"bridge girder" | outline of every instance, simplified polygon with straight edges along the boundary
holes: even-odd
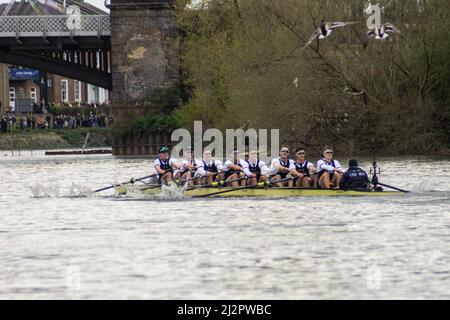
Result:
[[[112,89],[112,81],[111,74],[107,71],[96,70],[96,69],[81,64],[77,64],[65,61],[59,57],[53,58],[45,55],[43,51],[32,52],[22,51],[8,51],[0,48],[0,62],[2,63],[22,66],[36,69],[59,75],[64,76],[101,87],[110,90]]]
[[[73,29],[69,28],[70,17],[63,15],[55,16],[0,16],[0,63],[12,64],[36,69],[82,81],[111,90],[112,82],[110,57],[111,45],[110,20],[109,15],[82,15],[79,20],[80,25]]]

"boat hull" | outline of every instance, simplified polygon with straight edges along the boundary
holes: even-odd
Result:
[[[386,196],[401,195],[404,193],[393,191],[383,191],[379,192],[375,191],[354,191],[315,189],[291,188],[254,188],[233,190],[233,188],[198,188],[198,189],[185,190],[184,194],[189,197],[270,197],[321,197],[328,196],[326,197],[351,196]],[[152,188],[154,189],[140,190],[145,194],[153,195],[161,193],[161,188]]]

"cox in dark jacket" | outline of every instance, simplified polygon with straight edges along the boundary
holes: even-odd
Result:
[[[365,171],[358,167],[358,161],[353,159],[349,161],[349,169],[344,173],[343,177],[340,182],[340,189],[349,190],[367,190],[370,184],[368,176]]]

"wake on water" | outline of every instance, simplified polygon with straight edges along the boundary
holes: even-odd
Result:
[[[40,184],[37,184],[32,187],[31,188],[32,193],[35,198],[85,198],[92,197],[94,193],[88,188],[80,186],[74,183],[73,182],[67,191],[62,189],[57,185],[50,187],[45,187]]]
[[[186,198],[184,192],[187,186],[182,187],[175,185],[177,184],[173,184],[169,186],[162,186],[162,191],[156,194],[147,194],[140,191],[141,188],[135,185],[128,186],[127,188],[126,197],[141,199],[156,199],[160,200],[164,199],[168,200],[175,199],[181,199]],[[120,191],[119,187],[116,191],[116,195],[119,195]]]
[[[437,190],[437,184],[434,180],[430,179],[425,179],[421,181],[417,181],[417,182],[412,184],[411,188],[411,192],[416,193],[424,193],[433,192]]]
[[[162,186],[162,192],[155,194],[146,194],[141,191],[142,186],[137,184],[116,187],[111,189],[114,193],[114,195],[102,193],[96,193],[89,188],[78,185],[72,182],[71,186],[65,190],[56,185],[50,187],[46,187],[40,184],[34,185],[31,189],[34,198],[90,198],[94,197],[105,198],[117,198],[136,199],[171,200],[184,199],[188,198],[184,193],[188,185],[181,187],[174,184],[170,186]],[[416,181],[410,186],[410,191],[415,194],[423,194],[433,192],[437,192],[437,185],[435,181],[431,179],[425,179],[420,181]],[[117,182],[113,185],[119,185]]]
[[[169,200],[172,199],[180,199],[185,198],[184,192],[186,187],[179,187],[174,184],[170,186],[162,186],[162,192],[155,194],[146,194],[139,191],[142,187],[137,185],[119,186],[111,189],[115,194],[100,193],[96,193],[91,189],[72,183],[69,188],[61,188],[60,186],[56,185],[49,187],[44,186],[40,184],[37,184],[31,187],[31,190],[34,198],[90,198],[94,197],[105,198],[109,198],[146,199],[156,199],[160,200],[165,199]]]

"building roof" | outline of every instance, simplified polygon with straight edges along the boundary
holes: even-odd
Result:
[[[53,6],[49,5],[45,5],[37,1],[34,2],[33,5],[28,1],[23,0],[19,2],[15,2],[11,4],[5,3],[7,4],[0,4],[0,14],[5,16],[5,11],[8,7],[9,9],[6,15],[9,16],[18,16],[41,15],[59,15],[63,14],[62,10]]]
[[[63,6],[64,0],[46,0],[43,4],[39,0],[29,1],[31,0],[23,0],[17,1],[11,4],[0,4],[0,14],[4,15],[6,9],[9,7],[9,11],[7,12],[7,16],[18,16],[41,15],[63,15],[64,11]],[[83,2],[83,0],[66,0],[66,6],[75,5],[79,6],[82,14],[91,15],[108,15],[108,13],[88,3]]]
[[[96,15],[108,15],[108,13],[97,7],[88,3],[84,2],[84,0],[65,0],[66,4],[66,6],[72,5],[76,5],[80,7],[81,11],[83,14]],[[63,6],[64,0],[49,0],[56,3],[62,8]]]

